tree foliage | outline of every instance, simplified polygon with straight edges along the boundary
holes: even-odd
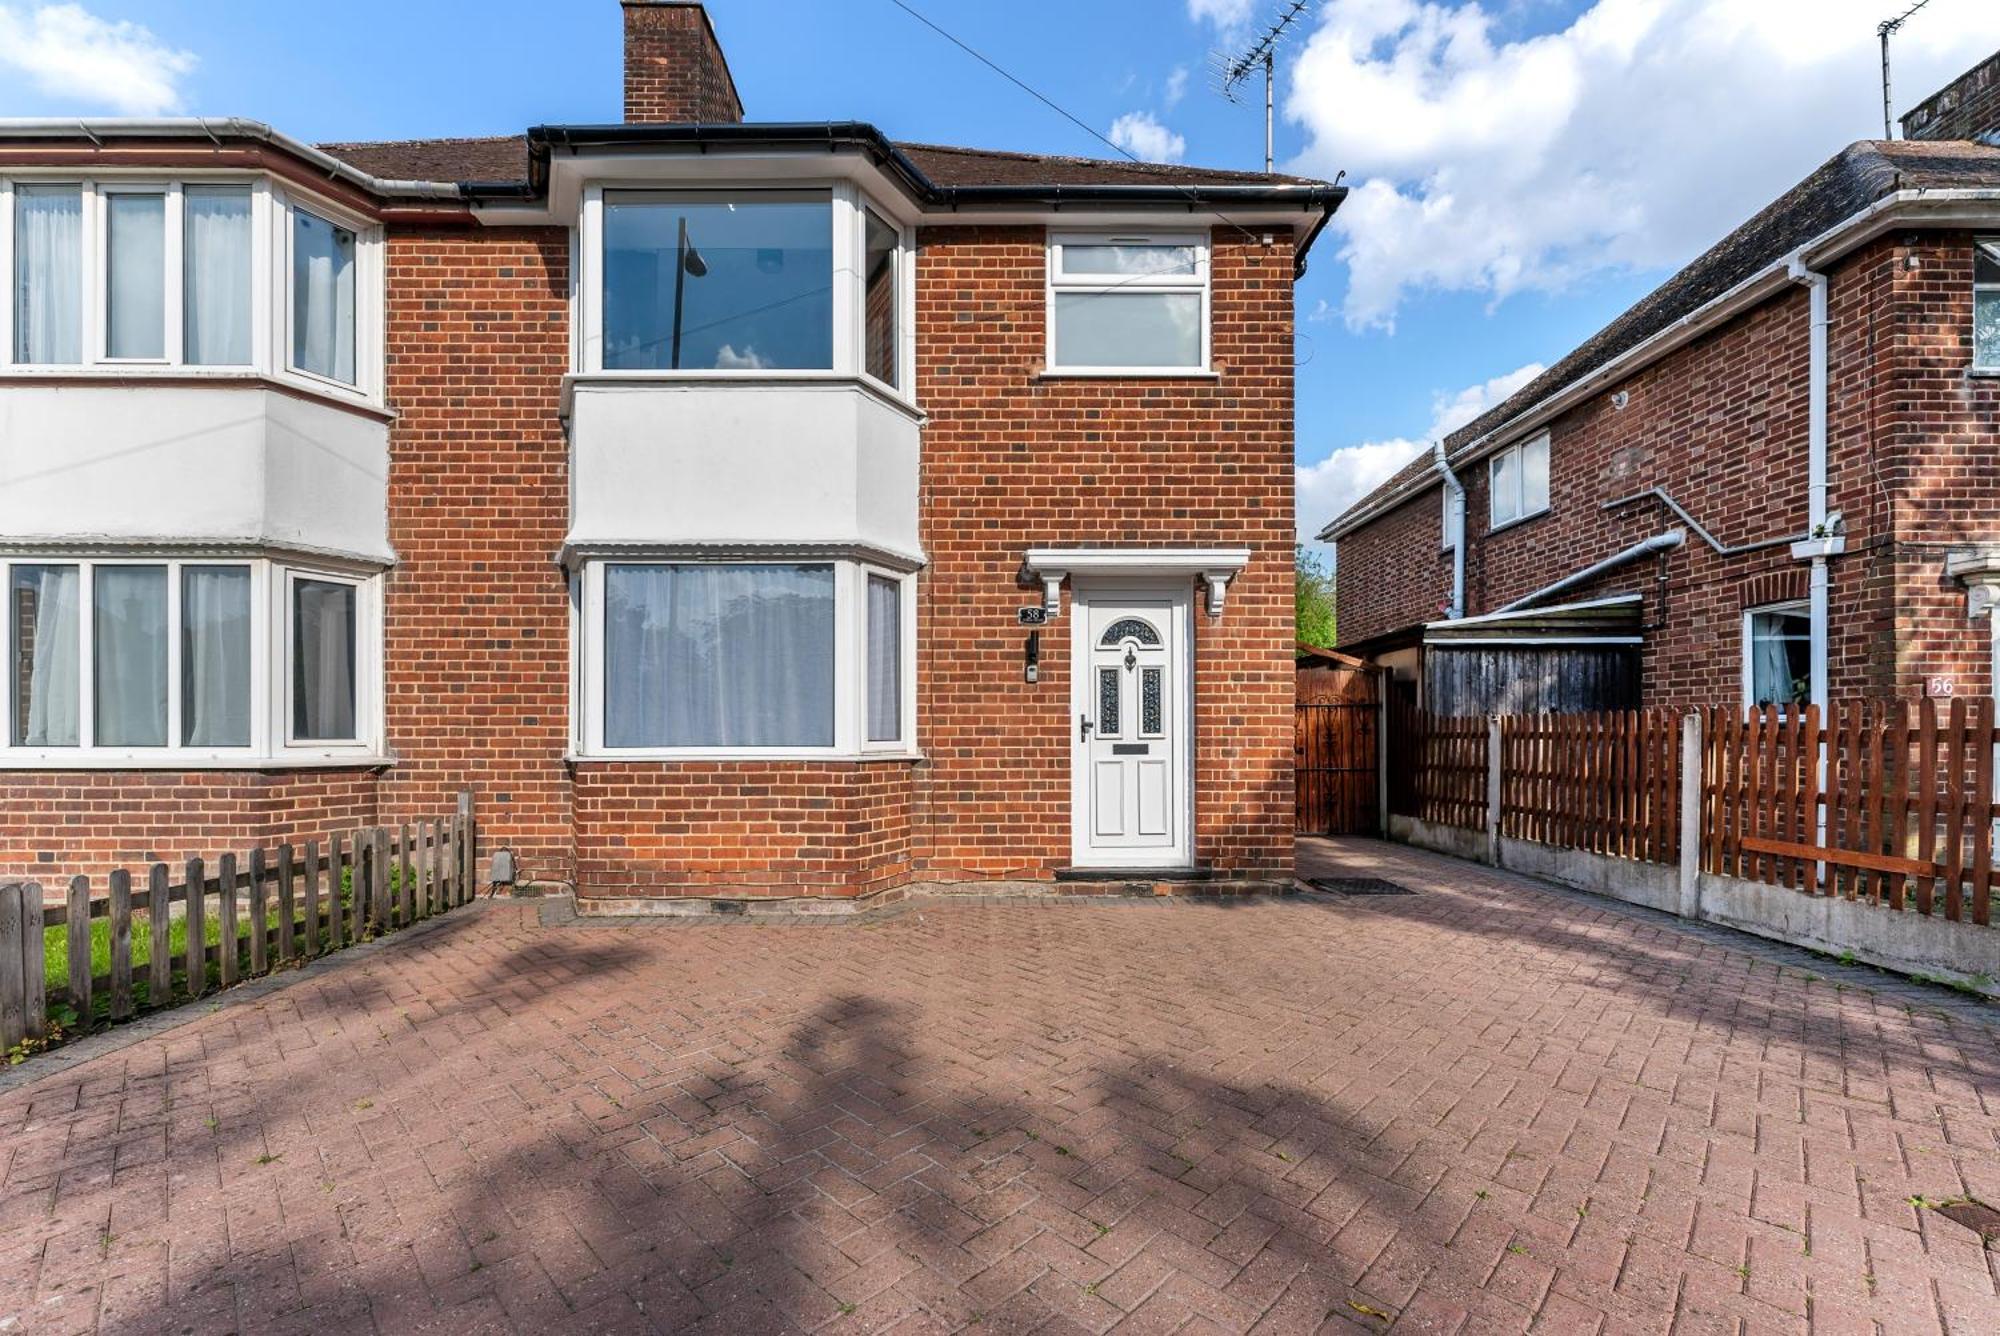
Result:
[[[1299,643],[1330,649],[1336,642],[1335,578],[1325,561],[1301,543],[1295,547],[1296,588],[1296,636]]]

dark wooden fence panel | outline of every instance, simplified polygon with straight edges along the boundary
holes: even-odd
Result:
[[[1378,734],[1379,708],[1373,701],[1343,700],[1299,700],[1295,708],[1296,829],[1299,833],[1339,835],[1375,834],[1378,830]]]
[[[1679,854],[1679,716],[1668,709],[1567,715],[1551,714],[1501,718],[1501,832],[1503,836],[1618,857],[1664,863],[1676,862]]]
[[[1486,823],[1488,722],[1484,717],[1448,718],[1429,714],[1399,702],[1390,706],[1390,812],[1440,824],[1480,830]]]

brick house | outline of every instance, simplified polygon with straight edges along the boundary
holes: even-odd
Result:
[[[2000,622],[1991,616],[2000,570],[2000,109],[1997,55],[1904,117],[1905,139],[1854,143],[1509,399],[1436,445],[1321,531],[1337,547],[1340,646],[1393,667],[1400,692],[1443,714],[1797,701],[1995,691]]]
[[[701,4],[625,0],[624,123],[536,128],[517,138],[307,145],[239,119],[10,123],[0,133],[0,269],[14,288],[0,318],[0,577],[9,610],[0,742],[0,872],[52,877],[440,812],[462,785],[477,791],[483,855],[513,849],[525,880],[571,884],[600,907],[628,897],[858,895],[923,882],[1087,876],[1268,882],[1291,874],[1293,281],[1342,191],[1298,178],[896,143],[865,123],[750,123]]]

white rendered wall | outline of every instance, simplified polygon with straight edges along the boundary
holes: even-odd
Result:
[[[245,541],[324,550],[370,561],[391,561],[386,512],[388,426],[382,419],[256,386],[51,386],[14,384],[0,387],[0,536],[10,541],[77,538]]]
[[[847,381],[821,384],[709,385],[578,382],[573,393],[571,543],[837,542],[866,544],[916,558],[919,427],[914,417]]]

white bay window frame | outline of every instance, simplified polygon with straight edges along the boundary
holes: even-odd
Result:
[[[89,173],[11,170],[0,178],[0,377],[117,377],[160,372],[181,379],[264,377],[332,399],[379,407],[383,402],[384,229],[352,210],[257,174],[225,171],[94,171]],[[251,361],[240,364],[190,364],[185,361],[185,285],[186,189],[198,186],[242,186],[250,190]],[[15,261],[15,189],[43,185],[76,187],[81,194],[78,363],[23,363],[14,361]],[[292,367],[291,214],[295,207],[355,232],[355,384],[320,376]],[[108,198],[121,192],[166,194],[164,286],[165,356],[157,359],[118,359],[108,356]]]
[[[0,554],[0,611],[7,617],[0,638],[0,771],[43,769],[256,769],[297,766],[380,763],[384,751],[381,730],[381,581],[378,575],[256,554],[188,555],[140,552],[106,554],[38,551]],[[94,743],[96,701],[94,612],[97,572],[108,567],[156,567],[166,569],[167,744],[162,746],[101,746]],[[240,747],[182,746],[185,634],[182,626],[183,570],[221,567],[248,568],[250,583],[250,742]],[[17,746],[15,713],[19,697],[11,580],[16,566],[73,566],[78,568],[77,745]],[[289,611],[291,582],[297,578],[352,584],[357,588],[354,650],[356,738],[345,741],[289,742],[292,667]]]
[[[890,208],[847,180],[807,179],[782,183],[728,186],[655,180],[601,181],[584,187],[572,248],[574,262],[572,372],[580,376],[635,381],[693,382],[858,381],[907,404],[916,400],[914,231]],[[604,365],[604,213],[606,196],[620,193],[713,197],[716,202],[753,200],[760,195],[795,200],[802,195],[825,195],[830,202],[832,269],[830,367],[810,369],[703,368],[607,369]],[[891,386],[866,372],[864,349],[866,213],[870,210],[897,230],[896,279],[898,385]]]
[[[1117,230],[1093,231],[1050,231],[1047,237],[1045,281],[1045,376],[1061,377],[1167,378],[1212,376],[1212,316],[1211,239],[1206,232]],[[1071,364],[1060,361],[1057,332],[1057,299],[1060,294],[1106,294],[1119,292],[1199,294],[1199,357],[1195,363],[1179,366]],[[1117,243],[1142,246],[1180,246],[1194,249],[1195,275],[1155,274],[1150,275],[1066,274],[1063,254],[1068,246],[1102,246]]]
[[[573,759],[601,761],[894,759],[916,755],[916,574],[849,556],[778,554],[726,559],[637,552],[585,560],[572,576],[575,662],[572,720]],[[833,692],[833,742],[829,745],[611,747],[605,744],[606,670],[605,569],[625,565],[831,566],[834,597]],[[897,581],[900,595],[899,656],[900,725],[898,739],[872,742],[867,739],[867,633],[868,579],[873,576]]]

